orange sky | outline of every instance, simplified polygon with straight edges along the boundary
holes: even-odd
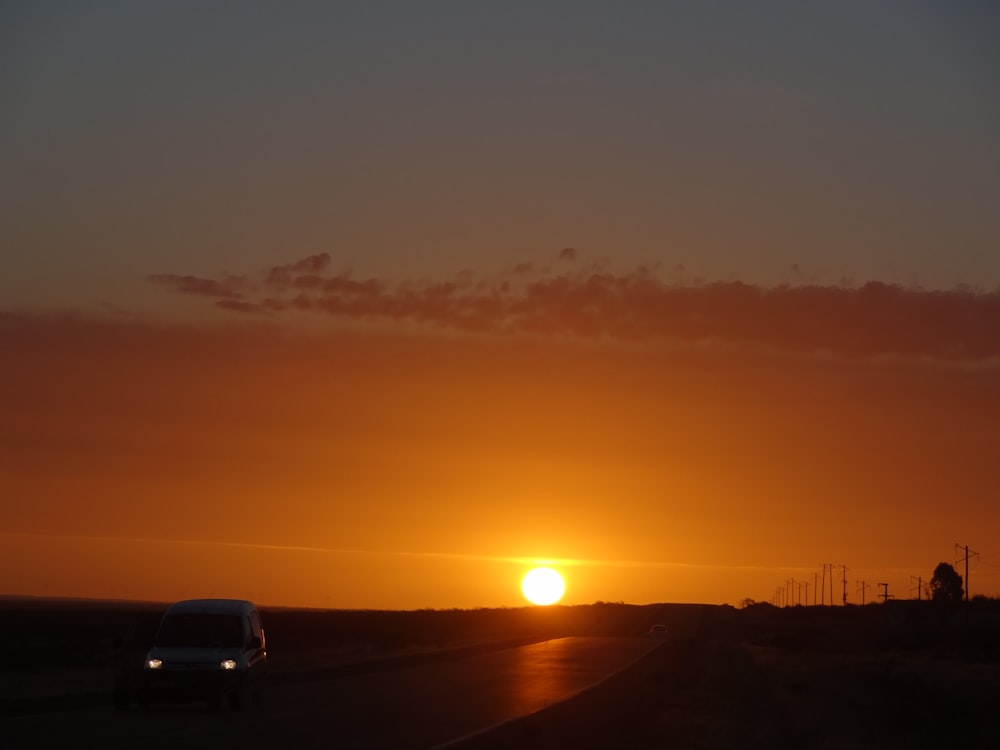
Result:
[[[533,560],[550,560],[567,575],[567,601],[766,601],[787,580],[813,582],[825,563],[845,564],[851,601],[863,580],[904,598],[962,543],[980,553],[971,566],[973,592],[1000,595],[1000,211],[1000,3],[617,3],[418,3],[387,0],[377,3],[6,3],[0,14],[0,103],[0,593],[171,599],[204,594],[249,596],[265,604],[398,608],[520,605],[519,578]]]
[[[266,604],[390,608],[521,605],[519,578],[534,560],[552,561],[567,576],[566,602],[737,602],[745,597],[767,600],[788,578],[812,583],[825,562],[848,565],[848,599],[860,602],[859,581],[886,582],[901,599],[942,560],[954,562],[956,541],[981,553],[971,567],[972,592],[1000,596],[998,433],[1000,406],[996,295],[951,295],[964,338],[956,338],[943,315],[910,342],[885,334],[941,301],[941,294],[909,292],[880,308],[862,294],[840,290],[848,307],[870,306],[840,334],[817,300],[831,290],[803,291],[794,303],[773,295],[737,306],[690,341],[627,321],[642,295],[634,289],[615,302],[576,301],[588,277],[568,275],[544,334],[502,327],[495,312],[472,332],[446,323],[455,306],[439,299],[436,316],[407,314],[400,290],[384,292],[396,304],[391,315],[343,315],[323,325],[303,325],[300,318],[207,315],[201,324],[13,314],[0,315],[0,446],[0,593],[165,599],[200,595],[248,596]],[[775,304],[817,337],[807,346],[786,331],[768,332]],[[724,311],[723,289],[702,289],[706,310]],[[589,310],[604,329],[597,334],[574,324]],[[674,298],[667,286],[652,286],[663,305]]]

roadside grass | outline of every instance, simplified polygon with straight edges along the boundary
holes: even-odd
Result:
[[[790,723],[809,748],[938,748],[948,746],[1000,747],[1000,724],[995,697],[1000,694],[1000,664],[971,662],[955,657],[926,652],[863,654],[831,654],[748,646],[756,662],[769,677],[770,686],[786,708]]]

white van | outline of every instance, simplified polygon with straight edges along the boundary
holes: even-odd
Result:
[[[259,613],[252,601],[226,599],[197,599],[177,602],[168,608],[161,621],[152,647],[146,655],[139,701],[142,707],[159,700],[206,700],[213,709],[225,705],[235,709],[241,709],[258,702],[266,668],[266,643]]]

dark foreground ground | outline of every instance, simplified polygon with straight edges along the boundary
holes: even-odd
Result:
[[[487,750],[571,747],[581,750],[612,748],[955,748],[1000,748],[1000,610],[995,602],[980,602],[964,608],[937,608],[927,603],[893,602],[868,607],[779,609],[759,605],[743,612],[721,607],[709,610],[700,632],[693,638],[666,639],[662,647],[624,673],[582,695],[463,743],[460,750]]]
[[[892,602],[864,607],[776,609],[763,604],[747,608],[606,604],[568,607],[462,611],[368,612],[265,610],[271,664],[276,680],[328,679],[360,670],[389,670],[415,661],[563,635],[639,635],[654,622],[677,623],[659,648],[630,668],[575,698],[464,741],[460,750],[556,748],[891,748],[1000,747],[1000,602],[980,601],[963,606],[938,607],[926,602]],[[0,713],[7,715],[109,704],[115,665],[139,652],[165,605],[0,600]]]

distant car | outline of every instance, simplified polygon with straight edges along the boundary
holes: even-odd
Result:
[[[266,669],[266,642],[259,612],[251,601],[227,599],[182,600],[168,608],[161,621],[153,643],[145,658],[142,683],[138,696],[140,707],[159,701],[205,700],[213,709],[226,705],[234,709],[243,709],[259,701]]]
[[[666,637],[668,632],[665,624],[653,624],[646,633],[647,637],[656,637],[661,638]]]

